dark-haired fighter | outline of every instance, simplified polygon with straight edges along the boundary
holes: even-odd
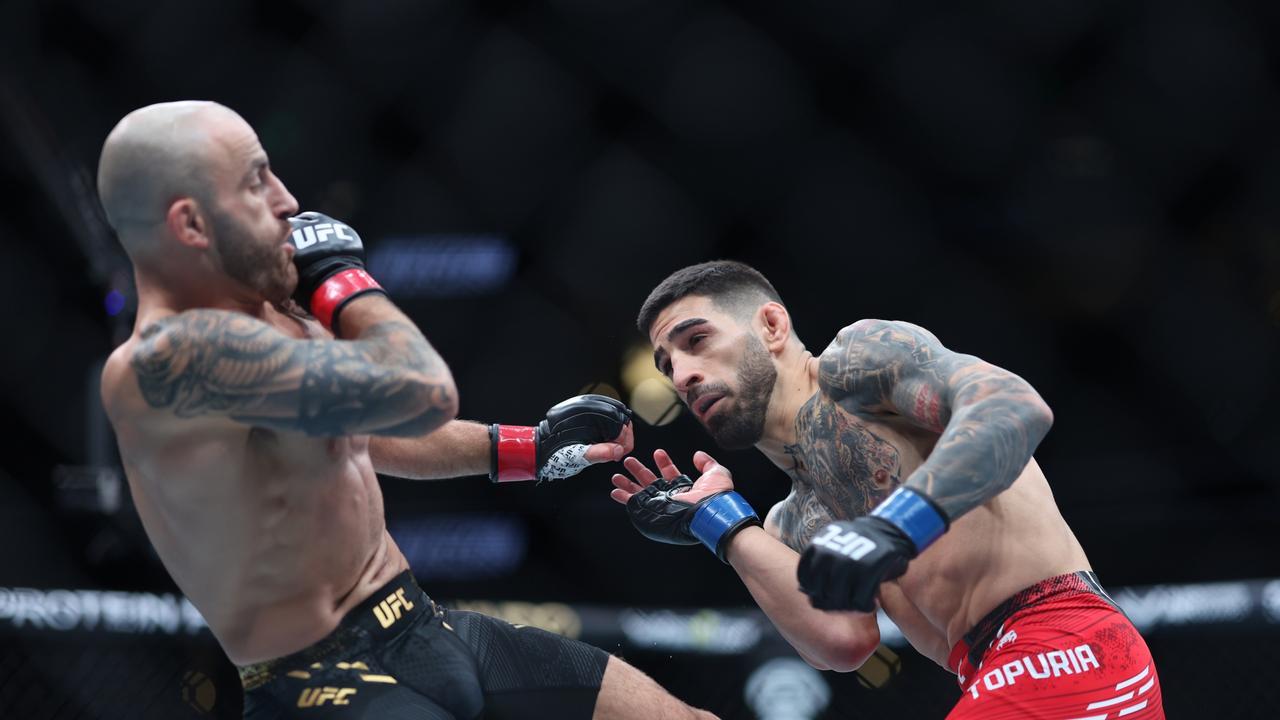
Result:
[[[410,477],[450,477],[491,471],[496,481],[569,476],[596,460],[617,459],[631,443],[627,409],[605,398],[587,395],[556,406],[537,429],[452,422],[458,400],[451,374],[442,359],[364,270],[361,240],[349,226],[315,213],[297,216],[297,203],[273,172],[252,128],[233,111],[209,102],[153,105],[128,114],[107,137],[98,173],[104,210],[134,264],[139,304],[134,334],[110,356],[101,387],[138,511],[163,563],[241,672],[248,718],[325,717],[395,719],[707,717],[670,696],[639,671],[596,648],[538,630],[437,606],[414,582],[404,556],[386,530],[376,469]]]
[[[659,476],[631,457],[624,462],[632,478],[615,474],[613,498],[626,504],[636,528],[656,541],[706,545],[733,567],[781,633],[814,667],[846,671],[860,667],[880,641],[874,610],[881,607],[918,651],[957,673],[963,693],[950,718],[1163,718],[1155,665],[1141,636],[1101,589],[1078,542],[1057,509],[1047,481],[1031,455],[1053,421],[1048,407],[1026,380],[977,358],[949,351],[928,331],[907,323],[864,319],[847,326],[817,358],[804,348],[775,289],[759,272],[740,263],[721,261],[687,267],[671,275],[650,294],[637,321],[654,345],[655,361],[693,413],[723,448],[756,447],[792,478],[792,492],[761,521],[734,489],[729,471],[702,451],[694,456],[697,480],[683,476],[663,450],[654,454]]]

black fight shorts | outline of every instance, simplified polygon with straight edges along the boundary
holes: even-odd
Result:
[[[591,719],[609,655],[600,649],[532,627],[518,626],[478,613],[448,610],[435,604],[405,571],[346,615],[336,630],[319,642],[292,655],[240,668],[247,720],[307,718],[337,718],[357,720],[503,720],[521,718]]]

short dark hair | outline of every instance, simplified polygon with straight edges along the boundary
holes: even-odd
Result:
[[[637,317],[637,326],[641,333],[647,336],[658,315],[668,306],[687,296],[706,296],[719,306],[731,312],[756,307],[767,301],[782,302],[779,293],[760,272],[743,263],[729,260],[717,260],[685,267],[671,274],[656,287],[644,302]]]

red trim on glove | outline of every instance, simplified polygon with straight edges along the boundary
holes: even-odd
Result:
[[[499,425],[497,447],[497,482],[525,481],[537,479],[537,464],[536,460],[537,446],[536,427]]]
[[[332,330],[332,321],[336,310],[347,300],[356,295],[372,290],[382,291],[381,286],[362,268],[350,268],[339,272],[326,279],[313,293],[310,304],[312,313],[326,328]]]

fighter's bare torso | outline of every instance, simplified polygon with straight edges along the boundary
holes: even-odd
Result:
[[[917,649],[945,667],[948,651],[973,624],[1010,595],[1046,577],[1089,568],[1086,555],[1058,511],[1044,476],[1033,459],[1010,488],[954,522],[950,531],[910,564],[907,574],[880,587],[881,606]],[[803,406],[795,419],[796,443],[785,448],[793,466],[783,468],[792,479],[792,493],[771,511],[767,528],[799,553],[817,531],[831,521],[865,515],[925,461],[940,435],[896,416],[868,417],[852,414],[834,400],[821,382],[819,390]]]
[[[244,664],[284,655],[316,642],[336,627],[343,614],[408,565],[385,529],[382,497],[370,458],[368,436],[320,437],[256,427],[211,414],[185,418],[151,406],[143,396],[131,360],[147,326],[172,314],[161,312],[139,320],[135,334],[112,354],[103,373],[103,398],[117,434],[122,459],[139,514],[163,562],[183,592],[201,612],[232,662]],[[316,340],[330,337],[317,323],[283,314],[264,304],[260,319],[291,338]]]

